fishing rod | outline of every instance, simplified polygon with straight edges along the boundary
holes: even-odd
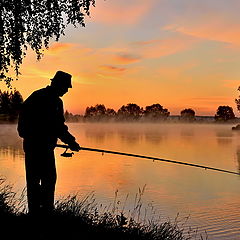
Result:
[[[111,154],[127,156],[141,158],[154,160],[152,161],[159,161],[171,163],[176,164],[184,165],[193,167],[202,168],[206,170],[211,170],[226,173],[238,175],[240,175],[240,173],[227,170],[223,169],[215,168],[207,166],[196,164],[184,162],[173,160],[166,159],[154,157],[147,156],[143,155],[128,153],[114,151],[99,149],[84,147],[80,147],[80,150],[91,151],[103,153],[107,153]],[[73,157],[71,156],[75,153],[67,153],[67,150],[71,148],[67,145],[59,144],[57,144],[56,147],[64,148],[65,150],[65,152],[61,154],[61,156],[66,157]]]

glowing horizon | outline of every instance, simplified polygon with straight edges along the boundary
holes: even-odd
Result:
[[[65,109],[75,114],[83,114],[87,106],[93,106],[97,104],[103,104],[107,107],[117,110],[123,105],[130,103],[135,103],[142,107],[157,103],[168,109],[172,115],[177,115],[185,108],[193,108],[197,115],[214,115],[219,105],[228,105],[233,108],[235,115],[239,115],[234,101],[239,95],[237,89],[239,85],[240,72],[238,64],[240,60],[240,28],[238,11],[240,4],[237,0],[231,0],[231,5],[222,0],[200,1],[182,0],[180,5],[177,0],[170,1],[164,0],[138,0],[106,1],[96,0],[96,7],[92,9],[91,18],[86,17],[86,28],[79,28],[67,27],[66,36],[62,37],[59,42],[51,44],[49,50],[45,50],[43,59],[38,63],[34,54],[30,50],[21,68],[20,80],[13,83],[13,87],[20,91],[24,99],[35,90],[46,86],[57,70],[62,70],[73,74],[73,87],[64,98]],[[1,89],[6,89],[5,83],[1,82]]]

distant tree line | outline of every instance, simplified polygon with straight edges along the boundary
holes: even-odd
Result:
[[[98,104],[86,108],[84,115],[75,115],[67,111],[65,113],[65,118],[68,122],[91,121],[149,121],[153,122],[164,121],[168,120],[170,116],[170,112],[160,104],[158,103],[147,106],[144,108],[134,103],[128,103],[127,105],[123,105],[116,111],[111,108],[106,108],[104,104]],[[20,109],[23,99],[19,91],[16,90],[12,91],[0,91],[0,122],[16,122]],[[232,107],[228,106],[219,106],[214,117],[216,122],[225,122],[235,120],[236,118],[234,113]],[[192,122],[196,121],[196,117],[194,109],[187,108],[182,110],[177,118],[178,121],[188,122]],[[235,100],[238,109],[240,112],[240,95],[239,98]],[[240,86],[237,90],[240,91]]]
[[[84,116],[84,120],[93,121],[109,120],[124,121],[136,121],[142,119],[154,121],[162,121],[167,119],[170,114],[170,112],[162,106],[159,104],[155,104],[148,106],[146,106],[144,110],[142,107],[141,107],[134,103],[129,103],[126,105],[124,105],[116,111],[115,110],[110,108],[106,108],[104,104],[98,104],[94,106],[88,107],[86,109]]]
[[[23,103],[23,99],[19,91],[16,90],[12,91],[1,91],[0,89],[0,121],[3,122],[7,121],[8,122],[14,122],[17,120],[21,105]]]
[[[86,108],[85,113],[81,118],[81,120],[86,121],[93,121],[91,122],[100,121],[149,121],[153,122],[164,121],[169,120],[170,114],[167,108],[165,108],[160,104],[158,103],[147,106],[144,108],[134,103],[129,103],[121,107],[116,111],[111,108],[106,108],[104,104],[96,104],[95,106],[91,106]],[[236,118],[234,113],[232,107],[228,106],[219,106],[213,119],[217,122],[225,122],[235,120]],[[179,116],[177,117],[177,121],[188,122],[192,122],[196,121],[196,115],[194,110],[190,108],[186,108],[181,111]]]
[[[82,121],[83,117],[82,115],[77,114],[75,115],[71,113],[66,110],[64,114],[65,120],[68,122],[77,122]]]

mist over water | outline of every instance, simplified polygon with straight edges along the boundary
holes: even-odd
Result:
[[[240,234],[240,214],[238,208],[240,204],[240,177],[238,176],[190,167],[152,161],[143,159],[83,151],[74,154],[72,158],[64,158],[59,155],[64,151],[58,147],[55,151],[58,175],[56,194],[58,197],[77,192],[82,196],[93,191],[98,202],[107,205],[113,202],[116,190],[118,190],[118,199],[122,204],[125,200],[127,195],[129,195],[126,205],[126,209],[132,207],[137,192],[145,186],[145,190],[142,199],[146,207],[152,206],[163,217],[174,219],[179,213],[182,218],[191,215],[188,224],[194,227],[198,227],[200,232],[206,230],[210,239],[237,239]],[[151,156],[193,163],[235,171],[239,171],[240,161],[240,132],[231,130],[232,125],[210,124],[179,124],[111,123],[73,123],[68,125],[70,130],[82,146]],[[21,191],[25,185],[24,158],[22,147],[22,140],[17,136],[16,125],[0,125],[0,175],[5,176],[8,182],[13,183],[15,189]]]

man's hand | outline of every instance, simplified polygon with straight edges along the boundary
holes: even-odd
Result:
[[[70,149],[70,150],[75,151],[79,151],[81,148],[79,144],[75,141],[73,142],[72,142],[68,144]]]

